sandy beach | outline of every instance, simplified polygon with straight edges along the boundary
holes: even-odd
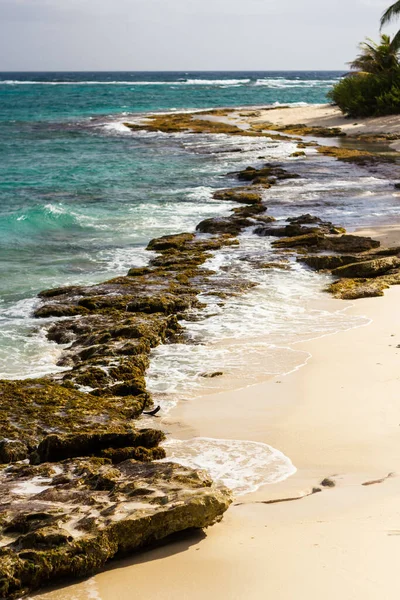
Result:
[[[360,119],[353,119],[344,116],[340,110],[335,106],[327,104],[311,105],[291,107],[273,108],[265,108],[257,109],[257,115],[254,111],[238,110],[237,112],[246,117],[246,121],[255,122],[269,121],[278,125],[282,125],[303,124],[309,126],[328,127],[338,127],[347,134],[354,134],[369,133],[374,134],[383,133],[387,134],[390,133],[395,134],[400,132],[400,119],[398,115],[393,115]]]
[[[346,136],[390,134],[400,135],[400,120],[399,115],[392,115],[359,119],[353,119],[344,116],[338,107],[328,104],[288,107],[270,107],[251,109],[237,109],[229,115],[229,121],[238,124],[258,126],[263,123],[271,123],[279,126],[302,125],[310,127],[339,128]],[[390,142],[391,150],[400,151],[400,141],[395,140]]]
[[[111,569],[88,581],[38,596],[47,600],[96,598],[126,600],[139,593],[156,600],[198,600],[206,593],[212,598],[258,600],[267,597],[289,600],[306,598],[390,600],[399,598],[400,584],[396,571],[400,539],[399,474],[400,456],[400,380],[398,374],[400,355],[400,288],[393,287],[381,298],[357,300],[349,311],[366,319],[364,326],[297,345],[311,355],[307,364],[291,374],[235,391],[206,396],[196,401],[178,406],[169,416],[171,430],[183,436],[205,436],[260,441],[273,445],[290,457],[297,468],[296,474],[281,483],[262,487],[257,492],[239,497],[220,523],[202,534],[189,535],[181,540],[112,565]],[[381,230],[376,232],[384,243],[400,241],[400,230],[391,228],[390,235]],[[327,477],[334,485],[320,485]]]

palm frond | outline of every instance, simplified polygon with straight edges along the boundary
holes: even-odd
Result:
[[[383,14],[381,18],[381,28],[385,25],[390,22],[395,18],[399,16],[400,16],[400,0],[396,0],[398,1],[396,2],[389,7]]]
[[[400,29],[394,36],[391,42],[391,48],[393,53],[398,54],[400,53]]]

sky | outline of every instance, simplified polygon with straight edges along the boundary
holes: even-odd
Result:
[[[0,71],[84,70],[186,70],[343,70],[347,62],[352,60],[357,52],[357,45],[367,36],[377,39],[379,34],[379,19],[383,11],[394,0],[237,0],[0,0]],[[390,33],[397,30],[396,25],[384,30]]]

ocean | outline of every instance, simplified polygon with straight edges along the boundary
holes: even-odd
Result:
[[[338,72],[285,72],[97,73],[0,73],[0,378],[14,379],[41,376],[62,369],[56,364],[62,348],[47,340],[45,334],[49,321],[30,318],[40,290],[62,285],[87,284],[101,281],[147,263],[151,254],[144,249],[151,238],[181,231],[193,231],[197,223],[206,217],[227,214],[233,205],[212,199],[213,189],[230,186],[225,173],[264,161],[278,161],[301,175],[300,179],[285,181],[264,193],[270,214],[279,219],[313,212],[347,228],[384,222],[400,215],[400,206],[390,180],[341,162],[332,167],[334,159],[319,156],[310,148],[307,162],[291,158],[297,143],[255,138],[233,138],[220,134],[175,134],[132,132],[122,124],[131,118],[145,113],[219,107],[326,103],[327,93],[342,74]],[[208,264],[216,271],[216,277],[228,269],[258,284],[245,294],[228,299],[222,307],[218,298],[207,298],[203,319],[185,323],[192,343],[185,346],[170,344],[154,349],[147,385],[166,412],[181,399],[193,399],[206,393],[247,385],[297,368],[309,360],[307,354],[294,348],[297,342],[363,324],[363,320],[347,316],[348,303],[333,303],[322,290],[330,280],[327,275],[318,275],[293,262],[289,271],[253,269],[249,260],[273,256],[269,240],[243,232],[239,247],[219,250]],[[216,458],[211,451],[200,465],[212,468]],[[202,372],[223,371],[223,378],[203,378]],[[277,467],[287,474],[292,467],[284,461]],[[247,472],[250,490],[256,485]],[[236,486],[243,489],[243,477]]]

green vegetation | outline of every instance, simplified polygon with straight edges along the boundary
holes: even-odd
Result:
[[[388,35],[382,34],[379,45],[369,39],[360,45],[360,53],[350,65],[352,71],[337,84],[329,94],[329,98],[346,114],[352,117],[361,117],[376,116],[400,113],[400,64],[399,60],[400,42],[400,35],[396,35],[392,40]]]
[[[379,44],[369,39],[360,44],[360,54],[350,64],[351,72],[338,83],[334,87],[328,96],[346,115],[353,117],[379,116],[400,113],[400,64],[399,60],[400,44],[400,30],[392,38],[385,34],[381,34]],[[383,14],[380,22],[381,28],[400,15],[400,0],[398,0],[387,9]]]

